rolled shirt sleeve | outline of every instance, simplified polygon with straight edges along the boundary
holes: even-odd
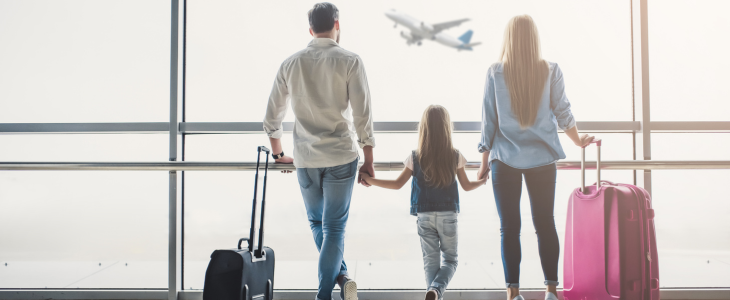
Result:
[[[285,61],[280,68],[276,76],[272,89],[268,103],[265,118],[263,122],[263,128],[269,137],[277,139],[281,138],[283,133],[282,123],[287,111],[289,104],[288,89],[286,81],[284,77],[285,71]]]
[[[483,101],[481,129],[481,140],[478,146],[478,150],[481,154],[486,151],[491,151],[492,145],[498,124],[497,108],[496,105],[494,79],[494,65],[488,71],[485,86]]]
[[[363,63],[359,56],[355,56],[352,62],[348,76],[347,87],[348,95],[352,111],[355,130],[358,137],[358,143],[361,148],[368,146],[375,147],[375,141],[373,135],[373,121],[371,107],[371,102],[369,88]]]
[[[571,105],[565,93],[565,85],[562,71],[556,63],[552,75],[550,94],[550,103],[552,111],[557,121],[558,127],[563,130],[569,129],[575,126],[576,122],[571,110]]]

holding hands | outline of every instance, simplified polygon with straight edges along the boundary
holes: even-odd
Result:
[[[375,172],[374,173],[374,168],[372,163],[368,163],[366,162],[359,168],[358,183],[359,183],[369,188],[372,184],[371,183],[367,181],[367,179],[371,179]]]

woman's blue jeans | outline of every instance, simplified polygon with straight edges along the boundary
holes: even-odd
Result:
[[[519,169],[515,168],[495,159],[492,163],[492,181],[496,204],[501,224],[501,234],[502,256],[505,278],[507,287],[519,287],[520,264],[521,258],[520,232],[521,228],[520,203],[522,188],[522,180],[524,176],[529,195],[533,222],[538,238],[539,253],[546,285],[558,285],[558,267],[560,248],[553,215],[557,169],[555,163],[529,169]]]

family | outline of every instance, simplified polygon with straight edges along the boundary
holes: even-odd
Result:
[[[579,147],[589,144],[595,137],[579,134],[566,96],[563,75],[557,64],[542,59],[537,28],[529,15],[516,16],[508,22],[499,61],[488,69],[482,105],[482,130],[478,150],[483,155],[476,181],[470,181],[465,171],[466,159],[452,144],[452,125],[447,109],[438,105],[431,105],[424,111],[419,128],[419,137],[416,149],[406,156],[404,171],[394,181],[375,177],[373,162],[374,137],[370,94],[363,62],[359,56],[339,46],[340,31],[339,12],[335,5],[326,2],[315,4],[308,14],[312,40],[307,47],[286,59],[278,70],[269,100],[263,125],[270,139],[273,156],[277,163],[294,163],[298,180],[316,246],[320,253],[318,265],[319,284],[317,299],[330,300],[335,285],[339,285],[342,300],[357,300],[357,284],[348,276],[347,265],[343,259],[345,231],[354,183],[399,190],[411,179],[411,214],[418,217],[418,231],[421,241],[427,290],[425,300],[440,300],[457,267],[459,195],[457,181],[466,192],[485,185],[491,171],[495,201],[501,224],[501,249],[508,300],[523,300],[519,293],[520,250],[520,203],[523,175],[529,195],[533,221],[538,236],[539,252],[546,285],[545,300],[557,300],[559,244],[553,216],[556,176],[556,161],[565,158],[558,136],[558,127]],[[280,142],[283,131],[282,122],[290,103],[295,116],[293,157],[285,155]],[[358,170],[360,146],[365,160]]]

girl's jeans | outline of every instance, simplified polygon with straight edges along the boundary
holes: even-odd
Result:
[[[558,266],[560,247],[553,216],[556,176],[556,163],[529,169],[516,169],[496,159],[492,163],[492,181],[495,200],[501,223],[501,232],[502,256],[505,278],[507,287],[519,287],[520,264],[521,258],[520,233],[521,226],[520,211],[520,201],[522,189],[522,177],[524,176],[529,195],[533,222],[537,234],[539,252],[546,285],[558,285]]]
[[[445,289],[455,273],[458,263],[457,257],[458,233],[457,212],[425,212],[423,213],[418,213],[418,231],[421,242],[427,288],[437,290],[441,297]]]

